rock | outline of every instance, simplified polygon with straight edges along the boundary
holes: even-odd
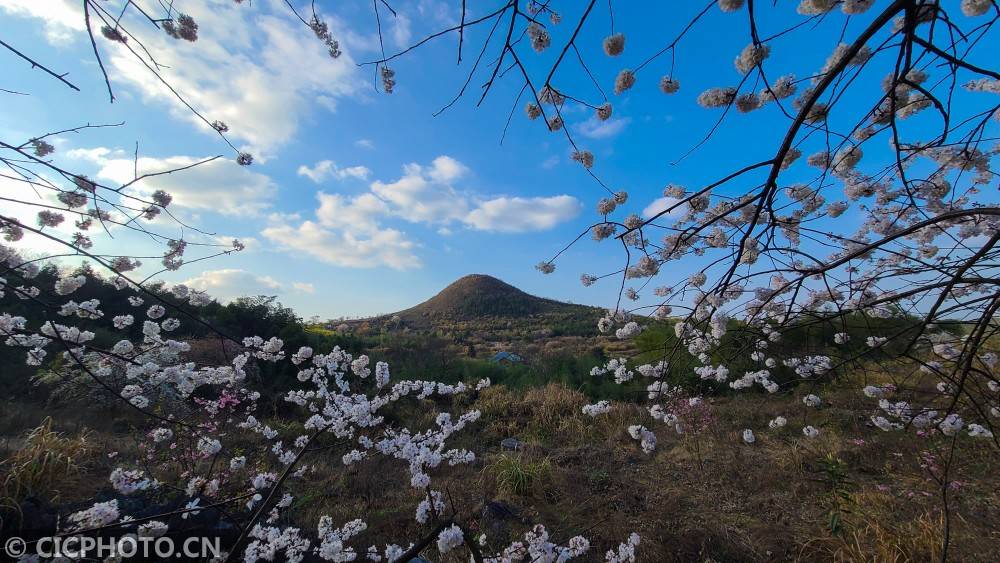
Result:
[[[523,443],[519,440],[515,438],[506,438],[501,441],[501,449],[507,451],[517,451],[523,449]]]
[[[482,511],[482,517],[486,520],[492,519],[497,520],[504,520],[514,518],[519,518],[521,510],[504,501],[491,501],[485,505]]]
[[[521,510],[503,501],[491,501],[484,506],[481,514],[483,530],[487,533],[488,537],[502,540],[506,538],[509,532],[510,521],[524,521],[521,517]]]

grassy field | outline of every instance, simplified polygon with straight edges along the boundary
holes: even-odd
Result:
[[[545,523],[556,539],[582,534],[591,539],[595,560],[634,530],[643,537],[639,552],[641,561],[938,561],[944,524],[940,489],[926,471],[936,452],[950,445],[939,436],[922,443],[871,428],[857,412],[857,391],[826,390],[824,407],[810,412],[808,422],[822,429],[819,439],[805,439],[799,431],[806,416],[798,396],[747,395],[710,401],[710,423],[700,433],[681,436],[661,427],[659,447],[647,456],[625,432],[630,423],[655,424],[638,404],[616,403],[612,411],[594,419],[581,413],[586,396],[556,383],[516,392],[498,385],[474,397],[456,397],[437,406],[455,412],[478,408],[484,416],[451,445],[480,452],[475,465],[440,469],[434,487],[446,492],[451,508],[473,527],[488,534],[490,546],[500,547],[535,523]],[[38,406],[5,404],[0,421],[5,503],[9,506],[29,496],[68,506],[108,491],[107,476],[114,464],[106,452],[134,453],[137,444],[128,437],[129,415],[124,412],[83,419],[56,410],[53,423]],[[363,517],[370,527],[355,545],[407,543],[428,532],[412,517],[420,493],[408,486],[398,461],[378,459],[345,469],[337,449],[314,456],[318,468],[295,486],[296,501],[283,520],[310,530],[323,513],[339,521]],[[959,439],[957,459],[963,460],[950,477],[959,484],[948,492],[951,534],[950,561],[991,562],[1000,554],[1000,475],[991,469],[995,454],[990,445]],[[758,430],[756,443],[748,445],[741,440],[741,424],[761,429],[778,413],[788,417],[790,425],[777,431]],[[417,406],[393,413],[419,427],[432,424],[434,409]],[[524,446],[517,451],[503,451],[500,445],[504,438],[517,438]],[[437,557],[432,548],[428,555],[434,561],[460,561],[458,556]],[[295,423],[275,422],[282,430],[294,431]],[[42,426],[29,436],[22,429]]]

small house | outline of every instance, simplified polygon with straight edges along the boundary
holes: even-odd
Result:
[[[505,362],[512,363],[520,363],[523,361],[522,357],[516,354],[510,352],[504,351],[499,351],[492,357],[490,361],[496,363],[501,363]]]

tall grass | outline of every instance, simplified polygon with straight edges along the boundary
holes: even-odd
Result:
[[[548,458],[538,461],[530,461],[519,455],[501,454],[496,460],[486,466],[485,471],[492,475],[495,480],[499,492],[521,496],[526,496],[533,491],[543,478],[549,474],[551,467]]]
[[[82,431],[75,436],[70,437],[53,430],[53,419],[47,416],[41,424],[27,433],[22,446],[8,458],[0,461],[0,470],[4,475],[0,485],[0,505],[17,509],[21,501],[30,496],[38,496],[57,503],[64,491],[71,492],[78,487],[84,470],[78,460],[85,457],[90,450],[89,431]]]

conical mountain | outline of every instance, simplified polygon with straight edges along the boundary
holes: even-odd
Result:
[[[432,319],[469,320],[486,317],[520,318],[551,313],[565,313],[593,311],[590,307],[581,306],[533,296],[492,276],[479,274],[472,274],[460,278],[426,301],[414,307],[397,313],[404,320]]]

